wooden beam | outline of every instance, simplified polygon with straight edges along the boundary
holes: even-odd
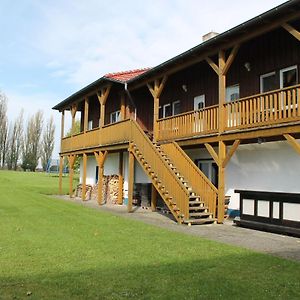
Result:
[[[214,160],[217,165],[219,166],[219,159],[218,155],[210,144],[206,143],[204,144],[206,148]]]
[[[74,167],[76,156],[77,155],[68,155],[67,158],[68,158],[69,170],[69,195],[71,199],[73,196],[73,179],[74,171]]]
[[[133,200],[134,179],[134,156],[132,152],[130,150],[129,152],[129,158],[128,183],[128,203],[127,208],[128,212],[132,212]]]
[[[73,104],[71,107],[70,111],[71,113],[72,118],[72,122],[71,135],[74,135],[75,131],[75,118],[77,110],[77,104]]]
[[[218,83],[219,89],[219,133],[223,133],[225,128],[225,109],[224,107],[226,95],[226,75],[222,73],[225,67],[225,53],[222,49],[219,52],[219,85]]]
[[[157,88],[156,95],[157,98],[159,98],[163,90],[163,89],[165,86],[167,80],[167,76],[165,75],[160,82]]]
[[[205,59],[207,62],[216,73],[218,76],[219,74],[219,67],[208,57],[205,58]]]
[[[219,160],[218,179],[218,200],[217,219],[218,223],[222,223],[224,222],[225,204],[225,168],[223,167],[223,163],[225,159],[226,155],[226,146],[224,142],[220,140],[219,145]]]
[[[125,96],[122,92],[121,99],[121,105],[120,112],[121,120],[125,120],[126,115],[125,102]]]
[[[223,162],[223,168],[225,168],[233,155],[237,149],[240,144],[240,140],[235,140],[229,151],[226,156]]]
[[[282,27],[288,32],[292,35],[299,41],[300,41],[300,32],[293,27],[287,23],[283,23],[285,24],[282,24]]]
[[[104,169],[104,165],[106,157],[107,157],[108,151],[106,150],[107,151],[102,151],[96,152],[95,150],[94,154],[98,165],[98,197],[97,201],[99,205],[102,205],[104,202],[103,195],[102,190],[103,192],[103,187]]]
[[[147,86],[149,90],[153,97],[154,99],[156,96],[156,95],[153,87],[148,83],[147,82]]]
[[[120,152],[119,155],[119,179],[118,194],[118,198],[117,203],[120,205],[124,204],[123,203],[123,152]]]
[[[82,186],[82,200],[85,201],[86,199],[86,184],[87,168],[87,154],[85,153],[83,153],[83,169]]]
[[[226,75],[236,56],[240,47],[240,45],[235,45],[232,49],[230,54],[227,60],[226,61],[225,65],[222,71],[223,75]]]
[[[59,195],[62,195],[63,194],[62,187],[62,182],[63,166],[63,156],[60,156],[59,172]]]
[[[105,122],[105,105],[111,89],[111,85],[104,87],[100,90],[100,94],[97,90],[97,94],[98,100],[100,104],[100,116],[99,127],[101,128],[104,126]]]
[[[284,136],[287,141],[294,150],[299,154],[300,154],[300,145],[294,137],[289,134],[284,134]]]
[[[63,139],[64,135],[64,130],[65,116],[65,110],[62,110],[61,123],[61,139]]]
[[[85,98],[84,111],[84,131],[85,133],[88,129],[88,121],[89,115],[88,117],[89,107],[89,101],[88,97]]]
[[[153,212],[156,211],[157,203],[157,198],[158,194],[156,189],[154,185],[152,183],[151,188],[151,209]]]

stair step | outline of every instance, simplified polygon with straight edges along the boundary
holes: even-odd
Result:
[[[190,217],[199,217],[203,218],[210,217],[211,215],[211,213],[205,212],[192,212],[188,215],[190,215]]]
[[[208,207],[202,206],[191,206],[193,207],[189,207],[189,211],[202,211],[207,212],[208,211]]]
[[[217,221],[213,218],[209,219],[204,218],[202,219],[184,219],[183,221],[184,223],[189,225],[189,226],[194,224],[195,225],[207,224],[211,224]]]

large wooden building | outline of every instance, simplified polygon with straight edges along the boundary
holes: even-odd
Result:
[[[70,195],[73,195],[72,174],[75,157],[81,157],[81,181],[84,192],[87,184],[98,183],[99,189],[98,199],[101,204],[103,175],[116,174],[120,175],[119,203],[128,202],[128,212],[132,210],[133,189],[134,183],[152,183],[151,206],[155,209],[157,196],[161,198],[179,223],[203,223],[215,220],[222,224],[224,217],[225,195],[231,196],[230,210],[239,210],[239,194],[234,191],[262,191],[270,195],[279,192],[286,194],[292,193],[293,197],[274,198],[270,197],[258,199],[242,197],[243,216],[248,220],[265,222],[285,226],[300,227],[300,201],[296,194],[300,192],[300,100],[299,72],[300,64],[300,1],[292,0],[221,34],[215,36],[193,48],[153,68],[108,74],[72,95],[54,107],[62,113],[61,150],[61,170],[64,156],[68,158],[70,171]],[[81,113],[81,133],[65,137],[64,118],[66,113],[71,113],[73,128],[76,116]],[[62,182],[60,175],[60,191]]]

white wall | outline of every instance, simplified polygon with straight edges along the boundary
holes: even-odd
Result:
[[[231,159],[226,169],[226,176],[225,180],[226,184],[225,189],[226,194],[231,196],[230,209],[239,209],[239,195],[234,193],[235,189],[253,190],[279,192],[289,192],[300,193],[300,155],[284,141],[280,142],[274,142],[259,144],[240,145],[238,149]],[[194,149],[185,151],[192,159],[207,158],[211,157],[205,149]]]
[[[88,156],[87,161],[87,172],[86,183],[91,185],[95,184],[96,176],[96,167],[97,165],[96,160],[94,156]],[[81,157],[80,162],[80,178],[79,182],[82,183],[83,166],[83,162]]]

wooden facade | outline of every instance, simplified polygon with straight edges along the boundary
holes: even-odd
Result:
[[[230,39],[224,34],[216,38],[213,42],[201,45],[190,54],[189,52],[128,81],[116,82],[105,78],[100,82],[57,106],[64,116],[66,110],[70,110],[74,121],[76,111],[81,113],[81,133],[67,137],[62,136],[61,155],[70,157],[70,167],[73,155],[81,155],[86,159],[86,154],[101,151],[123,151],[127,148],[130,154],[129,198],[128,211],[132,210],[133,159],[137,160],[151,180],[153,187],[153,208],[155,208],[156,194],[160,194],[178,222],[199,223],[199,218],[208,213],[210,221],[216,218],[220,224],[224,221],[225,181],[226,166],[241,143],[252,142],[261,137],[274,140],[287,140],[295,150],[299,151],[299,145],[296,140],[300,135],[300,87],[299,83],[300,55],[300,16],[298,4],[291,0],[289,10],[283,5],[280,10],[274,10],[273,15],[269,12],[264,15],[265,22],[260,21],[262,17],[249,21],[242,30],[238,27],[230,33]],[[179,147],[205,147],[218,167],[218,186],[214,187],[202,172],[198,172]],[[201,199],[201,206],[195,207],[195,199]],[[184,168],[189,168],[192,173],[185,173]],[[192,220],[191,216],[201,216]],[[180,172],[176,168],[176,161]]]

